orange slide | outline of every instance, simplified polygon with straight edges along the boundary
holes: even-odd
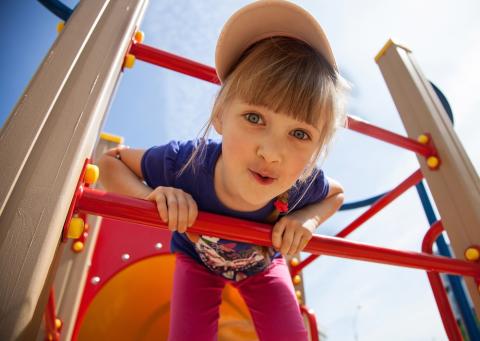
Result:
[[[146,258],[132,263],[111,277],[96,293],[86,309],[84,317],[78,330],[78,340],[166,340],[168,333],[170,300],[172,289],[175,258],[173,254],[163,252],[159,255]],[[236,289],[228,284],[223,293],[223,301],[220,308],[219,340],[258,340],[250,314],[246,305]],[[97,245],[110,251],[110,258],[115,251],[111,249],[120,247],[124,249],[129,246],[130,240],[116,241],[113,247],[105,245],[114,242],[115,237],[123,234],[119,231],[124,223],[104,220]],[[93,257],[91,272],[94,267],[99,255]],[[148,230],[140,228],[134,235],[138,235]],[[116,228],[114,233],[106,233],[112,227]],[[184,325],[188,328],[188,320]]]

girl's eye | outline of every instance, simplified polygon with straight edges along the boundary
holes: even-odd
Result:
[[[292,131],[292,135],[296,138],[302,140],[308,140],[310,138],[308,134],[302,130],[297,130],[299,129]]]
[[[246,119],[251,123],[257,124],[261,123],[261,118],[259,114],[253,113],[247,113],[245,116]]]

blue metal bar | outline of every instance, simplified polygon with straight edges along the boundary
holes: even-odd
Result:
[[[456,301],[465,324],[466,330],[470,340],[480,340],[480,332],[471,307],[462,284],[462,278],[458,276],[446,275],[452,289],[453,295]],[[431,226],[437,219],[427,194],[423,181],[421,181],[416,186],[420,199],[429,223]],[[440,254],[451,258],[452,256],[444,237],[440,235],[436,242]]]
[[[354,202],[348,203],[343,204],[340,209],[341,211],[346,210],[354,209],[372,205],[375,202],[389,192],[385,192],[385,193],[366,199]]]
[[[68,7],[61,2],[57,0],[37,0],[52,13],[58,17],[66,22],[69,18],[73,12],[73,10]]]

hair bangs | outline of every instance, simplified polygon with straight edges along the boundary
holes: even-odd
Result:
[[[333,106],[335,85],[335,74],[330,65],[309,46],[300,41],[284,37],[273,37],[259,42],[246,51],[229,77],[229,81],[232,85],[228,92],[233,93],[249,104],[268,107],[271,111],[280,112],[301,121],[317,126],[322,117],[322,113],[331,111]]]

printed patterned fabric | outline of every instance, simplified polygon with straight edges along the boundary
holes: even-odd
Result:
[[[248,277],[264,270],[271,262],[272,258],[275,253],[274,249],[255,245],[220,239],[215,237],[205,236],[202,235],[195,244],[195,248],[205,266],[214,272],[230,280],[236,281],[240,281]]]

